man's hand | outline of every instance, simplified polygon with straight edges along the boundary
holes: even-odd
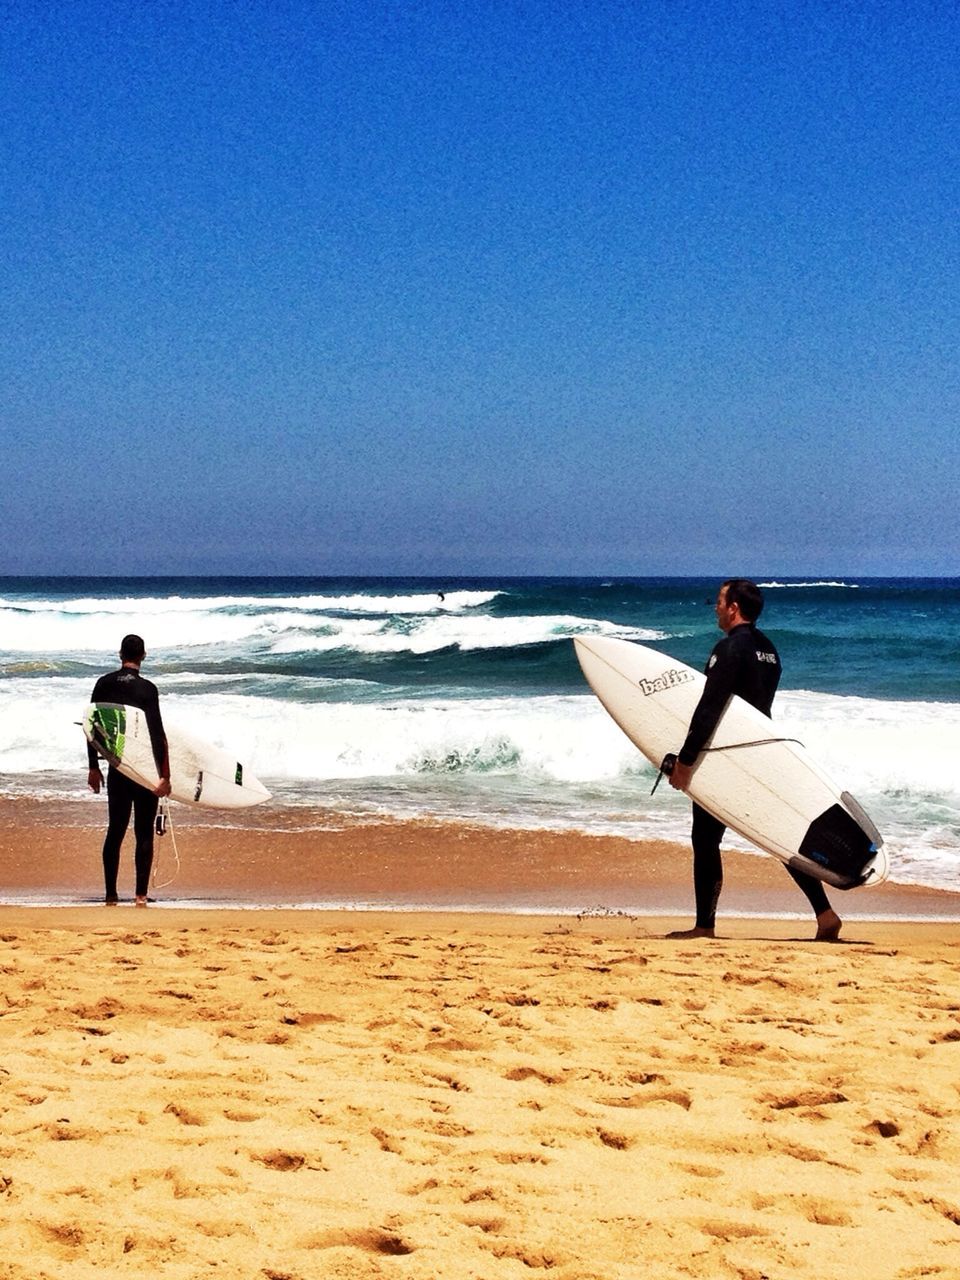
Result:
[[[668,779],[671,786],[677,790],[686,791],[690,783],[693,772],[693,766],[687,765],[682,763],[678,760],[675,764],[673,769]]]
[[[99,767],[94,767],[89,769],[88,774],[88,786],[95,794],[99,794],[103,785],[103,777]]]
[[[171,786],[169,778],[162,778],[157,787],[154,789],[154,793],[161,798],[169,796],[171,793]]]

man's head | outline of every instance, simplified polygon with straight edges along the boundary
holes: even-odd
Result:
[[[122,663],[131,663],[139,666],[142,662],[146,653],[144,641],[139,635],[129,634],[123,637],[120,648],[120,658]]]
[[[756,584],[749,580],[740,578],[726,580],[721,586],[717,597],[716,610],[719,628],[725,632],[742,623],[754,623],[762,611],[764,602],[762,592]]]

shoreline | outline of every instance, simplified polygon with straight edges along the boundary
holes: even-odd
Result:
[[[691,854],[688,846],[566,831],[522,830],[420,820],[369,821],[341,815],[334,830],[328,810],[323,815],[324,826],[303,828],[303,811],[248,811],[250,826],[210,827],[191,810],[176,811],[174,834],[156,838],[155,887],[150,893],[156,916],[173,911],[258,911],[407,914],[585,918],[688,919],[692,912]],[[91,796],[51,806],[25,799],[0,801],[0,904],[7,909],[97,908],[102,890],[100,855],[106,807]],[[808,918],[808,906],[779,861],[771,857],[725,849],[725,880],[718,921]],[[871,889],[827,892],[844,920],[884,922],[901,920],[960,921],[960,892],[887,882]],[[121,866],[121,909],[132,896],[133,831],[124,842]]]
[[[708,965],[710,956],[732,946],[749,945],[800,948],[795,954],[894,954],[876,948],[903,948],[915,956],[960,950],[960,916],[937,919],[906,917],[845,917],[845,929],[837,943],[818,943],[800,917],[730,916],[719,922],[716,939],[670,939],[667,935],[685,921],[678,915],[583,914],[486,912],[449,910],[353,909],[218,906],[205,908],[176,904],[144,911],[130,906],[106,911],[101,905],[25,906],[0,902],[0,944],[14,940],[23,931],[31,937],[93,937],[116,943],[181,936],[258,938],[276,933],[320,943],[333,937],[397,939],[413,933],[436,940],[505,938],[528,944],[550,936],[661,946],[689,959],[700,954]]]

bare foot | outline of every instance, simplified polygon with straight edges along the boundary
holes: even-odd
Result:
[[[832,942],[838,940],[842,925],[842,919],[831,909],[820,914],[817,918],[818,929],[814,940]]]
[[[715,938],[715,928],[705,928],[696,926],[687,930],[673,931],[664,936],[668,939],[679,940],[701,938]]]
[[[137,896],[135,899],[135,907],[141,908],[145,908],[148,904],[148,900],[146,896]]]

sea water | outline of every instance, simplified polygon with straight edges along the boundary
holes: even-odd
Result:
[[[149,654],[143,672],[160,687],[164,717],[235,752],[270,788],[293,822],[327,826],[351,818],[419,817],[498,826],[612,833],[639,839],[687,840],[690,802],[664,785],[651,795],[655,773],[613,723],[584,683],[571,641],[575,635],[606,635],[645,643],[701,669],[716,639],[716,579],[465,579],[193,578],[0,579],[0,794],[57,800],[84,793],[87,766],[79,721],[97,675],[115,667],[120,638],[129,631],[144,636]],[[785,673],[773,712],[782,734],[799,738],[842,787],[857,797],[885,836],[897,881],[960,889],[960,580],[770,579],[762,581],[767,602],[761,624],[780,649]]]

